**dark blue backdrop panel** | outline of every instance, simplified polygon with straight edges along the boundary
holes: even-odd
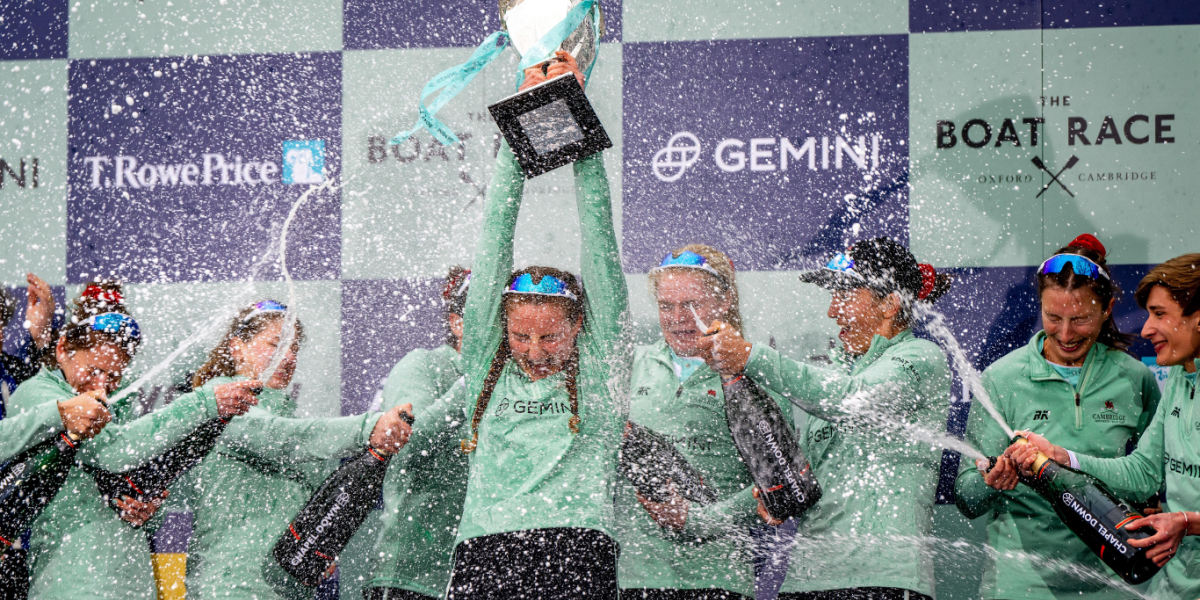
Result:
[[[67,57],[68,45],[68,0],[6,0],[0,3],[0,60],[51,59],[62,59]]]
[[[261,279],[279,277],[275,258],[262,261],[292,205],[310,185],[284,185],[284,144],[290,141],[323,141],[324,172],[329,176],[340,172],[341,106],[341,53],[71,61],[70,67],[67,259],[67,281],[79,282],[98,275],[116,275],[126,282],[231,281],[253,276]],[[308,198],[289,231],[288,267],[294,279],[337,279],[340,274],[340,193],[327,191]]]
[[[643,272],[656,265],[666,250],[688,243],[703,242],[723,249],[743,271],[807,267],[858,238],[886,235],[907,243],[908,37],[888,36],[738,40],[703,42],[632,43],[624,44],[624,258],[627,271]]]

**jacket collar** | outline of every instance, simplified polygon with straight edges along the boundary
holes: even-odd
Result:
[[[882,356],[888,349],[916,338],[910,329],[905,329],[889,339],[877,334],[873,337],[868,351],[853,361],[853,371],[857,373],[868,366],[872,364]],[[849,358],[848,354],[842,353],[843,357]]]
[[[675,374],[671,350],[665,340],[660,339],[650,347],[654,350],[648,353],[648,357],[657,362],[664,368],[671,372],[673,378],[679,379]],[[713,377],[717,377],[717,373],[714,371],[705,363],[700,366],[685,383],[695,381],[697,382],[706,380]]]
[[[1066,381],[1050,364],[1043,355],[1040,348],[1047,336],[1044,330],[1036,333],[1024,349],[1025,355],[1026,368],[1030,379],[1036,381],[1045,381],[1049,380]],[[1084,371],[1096,361],[1103,361],[1108,347],[1097,341],[1089,350],[1083,363]]]

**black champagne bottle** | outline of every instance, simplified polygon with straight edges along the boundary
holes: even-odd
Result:
[[[57,494],[65,482],[74,463],[74,458],[81,441],[66,433],[61,433],[54,438],[27,450],[13,459],[0,470],[0,550],[7,551]]]
[[[1053,506],[1055,511],[1069,529],[1110,568],[1133,586],[1147,581],[1159,571],[1159,567],[1146,557],[1146,548],[1134,548],[1128,544],[1128,539],[1143,539],[1156,534],[1152,527],[1143,527],[1133,531],[1123,529],[1128,523],[1144,516],[1116,497],[1099,479],[1061,464],[1039,452],[1030,476],[1019,475],[1021,481],[1033,489]],[[1013,441],[1020,444],[1028,444],[1024,437],[1017,436]]]
[[[158,497],[182,475],[201,462],[213,448],[229,422],[219,417],[204,423],[185,438],[158,456],[130,471],[118,473],[97,469],[91,471],[101,495],[115,509],[114,501],[126,496],[145,502]]]
[[[280,536],[273,550],[273,557],[283,569],[302,584],[309,587],[317,586],[326,572],[377,503],[391,456],[370,448],[345,463],[325,480]]]
[[[704,483],[703,476],[679,453],[665,436],[648,428],[630,421],[626,427],[626,432],[622,442],[619,467],[621,471],[641,494],[654,502],[661,503],[669,499],[669,482],[674,482],[678,493],[683,497],[702,506],[717,501],[717,493]]]
[[[821,489],[781,410],[770,396],[744,374],[723,382],[727,421],[734,442],[759,491],[759,497],[772,517],[781,520],[800,516],[821,498]]]

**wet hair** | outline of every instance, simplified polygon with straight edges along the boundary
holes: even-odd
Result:
[[[96,330],[84,323],[87,318],[106,313],[118,313],[132,318],[126,308],[120,282],[113,280],[97,280],[87,284],[82,292],[72,303],[69,321],[57,334],[51,345],[56,346],[61,339],[66,351],[71,352],[88,350],[100,346],[109,346],[118,351],[126,362],[132,359],[140,346],[140,340],[131,338],[123,329],[115,333]],[[58,368],[56,352],[51,351],[44,354],[42,363],[51,368]]]
[[[1048,288],[1056,288],[1069,292],[1079,289],[1088,289],[1097,297],[1102,309],[1107,308],[1113,299],[1119,299],[1121,290],[1112,278],[1110,270],[1106,263],[1106,250],[1100,242],[1088,234],[1083,234],[1066,246],[1056,251],[1054,255],[1064,254],[1082,256],[1097,264],[1109,276],[1094,278],[1075,273],[1073,267],[1067,263],[1059,273],[1037,274],[1039,301],[1044,290]],[[1135,336],[1120,332],[1112,312],[1101,326],[1100,334],[1097,341],[1113,348],[1126,351],[1133,343]]]
[[[1153,286],[1161,286],[1165,288],[1176,303],[1183,307],[1183,315],[1188,316],[1200,309],[1200,253],[1189,253],[1171,259],[1152,268],[1140,282],[1134,296],[1142,309],[1146,309]]]
[[[672,256],[677,257],[689,251],[704,257],[708,263],[721,277],[717,277],[705,270],[688,267],[669,267],[653,272],[649,275],[650,291],[657,301],[659,284],[664,274],[669,271],[696,273],[712,283],[715,289],[729,301],[730,308],[720,319],[737,330],[740,334],[744,334],[743,321],[740,311],[740,302],[734,265],[727,255],[713,247],[701,244],[690,244],[672,251]]]
[[[443,303],[443,321],[445,329],[445,343],[452,346],[456,345],[458,341],[449,327],[449,315],[463,316],[464,312],[468,289],[465,285],[470,274],[470,270],[458,265],[454,265],[449,269],[442,293]]]
[[[193,389],[199,388],[216,377],[231,377],[235,375],[237,366],[230,350],[231,341],[236,338],[247,344],[259,334],[276,322],[283,322],[286,312],[264,312],[247,319],[256,307],[252,305],[241,310],[232,321],[217,346],[210,352],[206,361],[196,372],[192,380]],[[293,344],[304,342],[304,329],[298,318],[295,322],[296,334]]]
[[[549,267],[532,266],[515,272],[510,277],[509,284],[522,275],[529,274],[534,284],[539,284],[544,276],[552,276],[566,283],[568,289],[578,300],[557,296],[548,296],[533,294],[507,294],[503,297],[501,315],[502,337],[477,400],[471,424],[472,439],[462,441],[461,447],[466,454],[475,450],[478,440],[478,428],[504,367],[512,357],[508,341],[508,312],[515,306],[525,304],[552,304],[562,308],[569,323],[583,318],[586,299],[582,287],[575,276],[568,272]],[[565,385],[567,389],[572,415],[568,425],[573,433],[579,433],[578,390],[577,383],[579,368],[579,347],[575,344],[563,369],[566,373]]]

